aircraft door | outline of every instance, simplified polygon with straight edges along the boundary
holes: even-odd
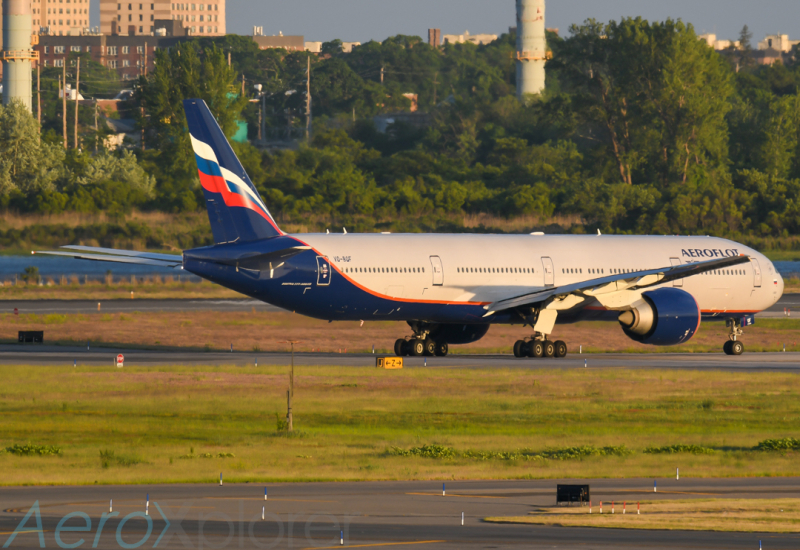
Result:
[[[553,262],[551,258],[547,257],[542,257],[543,268],[544,278],[544,282],[545,286],[554,286],[555,282],[554,281],[555,272]]]
[[[760,265],[757,259],[751,257],[751,261],[753,266],[754,278],[754,287],[759,288],[762,286],[762,274],[761,270]]]
[[[431,265],[432,269],[433,285],[436,286],[443,286],[443,267],[442,262],[439,256],[430,256]]]
[[[332,275],[332,270],[329,262],[327,258],[321,256],[317,256],[317,261],[318,269],[317,271],[318,275],[317,286],[328,286],[330,283]]]
[[[671,265],[673,266],[677,266],[682,265],[680,258],[670,258]],[[676,287],[682,287],[683,285],[683,279],[677,279],[673,281],[673,286]]]

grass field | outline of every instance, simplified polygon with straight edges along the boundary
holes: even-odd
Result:
[[[673,475],[677,466],[685,477],[800,475],[799,452],[753,450],[760,440],[800,436],[800,378],[796,374],[649,370],[501,370],[421,369],[390,371],[357,367],[304,367],[295,369],[294,436],[277,430],[285,412],[289,369],[274,367],[209,367],[115,368],[0,366],[0,448],[12,448],[0,455],[1,484],[51,484],[211,482],[223,472],[227,481],[527,478],[586,477],[661,477]],[[29,456],[13,445],[57,446],[61,453]],[[645,448],[694,444],[694,453],[644,453]]]
[[[605,514],[600,515],[596,502],[590,515],[588,508],[552,508],[536,510],[526,517],[491,517],[484,520],[496,523],[509,523],[626,529],[691,530],[739,532],[792,533],[800,531],[800,499],[698,499],[694,500],[673,500],[642,502],[641,514],[637,515],[636,502],[628,502],[627,514],[622,514],[622,503],[617,502],[615,513],[611,515],[610,502],[606,502]]]
[[[184,312],[110,313],[37,315],[25,313],[24,304],[18,316],[8,312],[0,313],[0,341],[14,342],[19,330],[44,330],[46,343],[78,344],[84,345],[88,339],[96,346],[104,344],[140,347],[175,347],[215,350],[229,349],[232,344],[237,351],[288,351],[287,340],[300,341],[295,350],[351,353],[356,352],[371,352],[373,344],[380,353],[390,353],[396,339],[409,335],[411,331],[405,322],[389,321],[359,323],[355,322],[325,322],[286,312]],[[703,322],[697,335],[687,344],[667,348],[642,345],[627,338],[615,322],[582,322],[577,324],[557,326],[552,338],[567,341],[571,353],[577,353],[582,348],[584,353],[623,352],[638,353],[668,352],[719,353],[728,335],[723,322]],[[781,351],[785,343],[787,351],[800,351],[800,319],[758,319],[756,325],[746,328],[742,339],[748,352]],[[530,329],[520,326],[498,325],[492,327],[483,339],[468,345],[451,346],[450,353],[511,353],[514,341],[530,335]]]

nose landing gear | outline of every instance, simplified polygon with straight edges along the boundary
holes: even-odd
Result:
[[[524,357],[539,358],[543,357],[550,358],[562,358],[566,356],[568,352],[566,343],[560,340],[553,342],[547,339],[546,335],[540,334],[535,334],[532,338],[516,341],[513,348],[514,357]]]
[[[744,351],[744,345],[737,338],[743,335],[741,320],[735,318],[726,320],[726,327],[729,328],[729,340],[723,344],[723,350],[726,355],[736,355],[734,356],[742,355]]]

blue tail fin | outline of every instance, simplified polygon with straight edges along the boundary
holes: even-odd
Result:
[[[188,99],[183,101],[192,145],[195,155],[215,243],[241,242],[262,239],[283,234],[272,217],[203,99]]]

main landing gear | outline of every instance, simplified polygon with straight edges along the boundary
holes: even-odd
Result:
[[[560,340],[553,342],[547,339],[545,335],[537,334],[533,338],[516,341],[513,348],[514,357],[523,357],[540,358],[544,357],[551,358],[562,358],[566,356],[568,352],[566,343]]]
[[[447,356],[449,349],[447,342],[437,341],[430,338],[421,338],[413,337],[408,339],[399,339],[395,342],[394,351],[397,356]]]
[[[397,356],[438,356],[442,357],[448,355],[449,347],[446,341],[433,339],[430,335],[430,329],[426,326],[421,324],[408,322],[414,332],[414,336],[399,339],[395,342],[394,351]]]
[[[741,319],[726,319],[726,327],[729,328],[729,339],[723,346],[723,350],[726,355],[736,355],[734,356],[742,355],[744,351],[744,345],[736,339],[744,334],[741,325]]]

